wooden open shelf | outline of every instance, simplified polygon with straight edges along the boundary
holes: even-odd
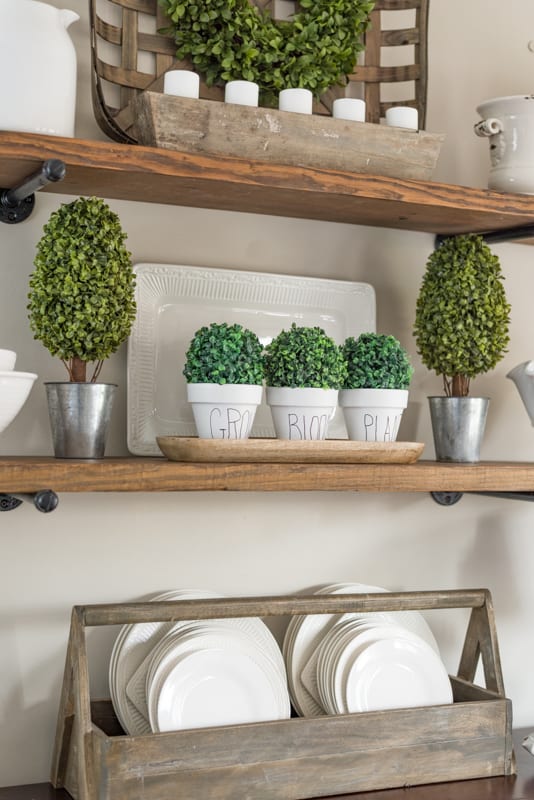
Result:
[[[38,492],[46,488],[58,492],[141,492],[188,491],[350,491],[373,492],[534,492],[534,463],[482,462],[475,464],[453,464],[423,461],[408,465],[386,464],[220,463],[198,463],[170,462],[161,458],[126,457],[97,460],[65,460],[43,457],[2,457],[0,461],[0,491],[13,494]]]
[[[138,201],[313,219],[441,234],[499,231],[534,224],[534,197],[436,183],[279,165],[261,161],[194,155],[149,147],[12,132],[0,132],[0,188],[13,188],[42,166],[43,159],[58,158],[66,164],[66,177],[62,182],[48,185],[43,191],[72,195],[96,195],[104,198]]]
[[[48,184],[43,191],[72,195],[93,195],[107,198],[305,218],[441,234],[498,232],[534,226],[534,197],[436,183],[279,165],[261,161],[194,155],[149,147],[4,131],[0,131],[0,188],[16,188],[41,167],[44,159],[59,158],[66,164],[66,176],[62,182]],[[171,463],[159,458],[109,458],[102,461],[62,461],[49,458],[0,458],[0,492],[25,493],[50,489],[56,492],[117,491],[345,491],[390,492],[534,491],[534,464],[490,463],[467,465],[420,462],[411,465]]]

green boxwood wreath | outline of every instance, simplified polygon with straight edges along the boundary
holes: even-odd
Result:
[[[374,0],[300,0],[300,9],[290,21],[274,21],[266,11],[261,12],[248,0],[158,0],[172,23],[164,32],[174,33],[178,59],[189,58],[196,70],[203,75],[208,86],[236,79],[255,81],[260,87],[260,100],[263,105],[275,105],[279,91],[285,88],[308,88],[317,98],[329,87],[346,81],[347,76],[354,71],[358,55],[363,50],[363,35],[368,27]]]

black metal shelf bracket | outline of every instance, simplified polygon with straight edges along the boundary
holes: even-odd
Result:
[[[440,505],[447,506],[455,505],[461,499],[464,494],[468,494],[486,496],[501,498],[534,502],[534,491],[474,491],[470,492],[431,492],[430,494],[434,501]]]
[[[33,504],[36,509],[43,513],[49,513],[55,510],[59,502],[58,496],[51,490],[42,490],[32,494],[0,494],[0,512],[9,511],[16,509],[25,502]]]
[[[66,169],[64,162],[58,159],[50,159],[43,162],[41,169],[26,178],[20,186],[12,189],[0,189],[0,221],[9,224],[15,224],[26,220],[32,212],[35,204],[35,192],[50,183],[61,181],[65,177]]]
[[[456,504],[461,498],[463,494],[462,492],[430,492],[431,496],[434,501],[438,504],[444,506],[451,506]]]
[[[495,244],[509,242],[534,238],[534,224],[505,229],[486,232],[480,234],[487,244]],[[435,238],[435,248],[438,248],[443,241],[451,236],[456,234],[438,234]]]

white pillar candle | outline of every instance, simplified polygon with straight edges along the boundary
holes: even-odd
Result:
[[[313,96],[311,91],[303,88],[289,88],[281,91],[279,95],[279,110],[307,114],[312,114],[313,100]]]
[[[341,119],[363,122],[365,122],[366,105],[364,100],[352,98],[337,98],[333,104],[333,117]]]
[[[401,106],[394,106],[386,110],[386,124],[390,126],[416,130],[418,130],[418,112],[416,108]]]
[[[254,82],[243,80],[235,80],[227,83],[225,87],[225,102],[249,106],[258,106],[259,92],[259,86]]]
[[[170,70],[164,74],[164,93],[166,94],[198,99],[199,95],[199,75],[192,71],[186,70]]]

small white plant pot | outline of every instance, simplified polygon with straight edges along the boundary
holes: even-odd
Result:
[[[257,408],[262,400],[263,389],[262,385],[228,384],[223,385],[202,383],[203,384],[187,384],[187,399],[191,403],[195,424],[199,438],[208,439],[247,439],[250,434]]]
[[[327,437],[328,425],[336,411],[338,394],[338,390],[310,388],[266,387],[266,399],[270,409],[277,438],[296,441],[301,440],[323,440]]]
[[[361,441],[395,442],[403,412],[408,402],[408,390],[384,389],[346,389],[339,392],[339,404],[342,409],[348,434],[350,440]]]

